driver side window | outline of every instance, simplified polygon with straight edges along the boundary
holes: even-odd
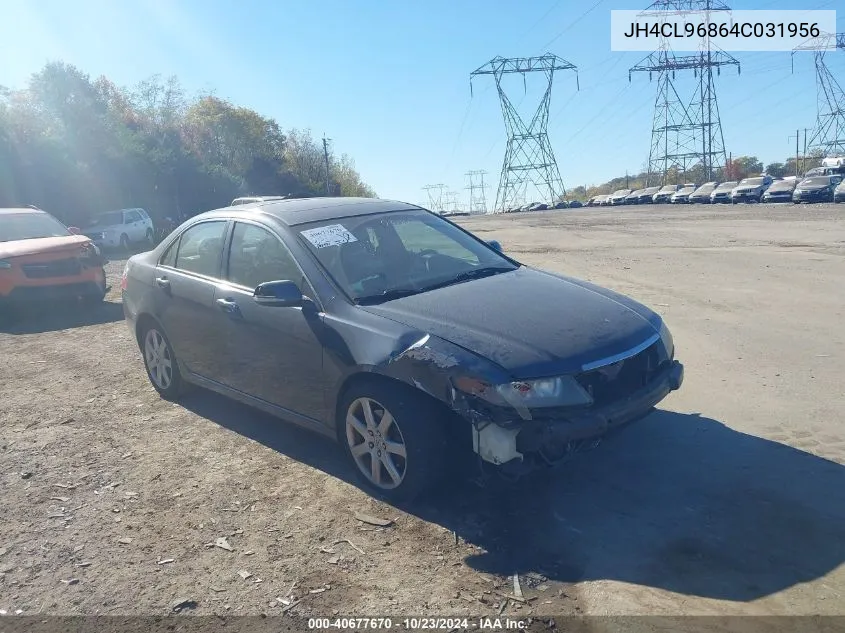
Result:
[[[256,225],[239,222],[235,224],[229,256],[227,280],[234,284],[246,287],[252,290],[264,282],[285,280],[294,281],[305,292],[303,275],[287,248],[273,233]]]

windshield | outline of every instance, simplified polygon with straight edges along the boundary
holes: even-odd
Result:
[[[709,183],[703,185],[696,190],[698,192],[704,192],[711,191],[717,188],[715,183]]]
[[[615,191],[612,195],[614,196],[618,196],[627,195],[631,193],[631,189],[622,189]]]
[[[673,192],[677,190],[677,186],[675,185],[666,185],[659,190],[662,192]]]
[[[660,188],[658,187],[649,187],[642,192],[645,194],[650,194],[657,193]]]
[[[688,194],[693,192],[696,189],[693,187],[683,187],[678,193],[684,194]]]
[[[470,279],[514,270],[518,267],[500,254],[448,222],[423,210],[343,218],[297,226],[303,242],[342,289],[357,303],[376,302],[418,293]]]
[[[123,215],[121,211],[115,211],[98,215],[94,217],[93,225],[98,226],[110,226],[123,224]]]
[[[51,216],[45,213],[23,213],[19,214],[0,214],[0,242],[66,236],[71,235],[65,226]]]
[[[803,180],[800,184],[801,187],[815,187],[826,186],[830,184],[830,178],[826,176],[817,176],[815,177],[807,178]]]
[[[740,183],[740,185],[758,186],[763,184],[763,178],[757,177],[753,178],[749,178],[743,179]]]
[[[729,190],[735,187],[738,183],[735,181],[731,181],[722,184],[717,187],[715,191],[722,191]]]

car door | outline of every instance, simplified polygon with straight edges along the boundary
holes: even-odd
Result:
[[[125,216],[126,232],[132,242],[139,242],[145,239],[145,228],[143,224],[141,216],[138,211],[133,209],[125,212]]]
[[[220,342],[224,333],[219,330],[218,314],[214,304],[214,290],[221,277],[221,265],[224,241],[228,220],[211,220],[199,222],[188,227],[163,255],[157,265],[154,282],[156,316],[162,325],[177,357],[189,372],[219,382],[220,376],[217,370],[221,353]]]
[[[245,221],[235,221],[224,267],[224,279],[215,290],[215,304],[226,325],[221,332],[229,350],[221,363],[222,382],[232,388],[293,412],[318,420],[325,417],[325,383],[322,346],[317,335],[323,325],[315,295],[303,273],[278,233],[263,225]],[[261,282],[293,280],[310,300],[300,307],[272,307],[256,303],[253,298],[254,290]]]

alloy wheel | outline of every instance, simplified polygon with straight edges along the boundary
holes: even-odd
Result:
[[[404,438],[393,415],[383,405],[369,398],[363,397],[355,400],[349,406],[346,417],[346,436],[348,447],[357,467],[370,483],[379,488],[386,490],[397,488],[403,482],[407,469],[407,452]]]
[[[168,344],[161,333],[154,328],[150,328],[145,335],[144,350],[144,356],[149,375],[153,382],[160,388],[165,390],[169,388],[173,381],[173,361]]]

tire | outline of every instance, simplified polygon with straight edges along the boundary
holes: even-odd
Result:
[[[119,242],[121,249],[129,251],[129,240],[128,235],[124,234],[122,234]]]
[[[162,397],[168,400],[175,400],[184,392],[185,384],[181,376],[173,349],[168,339],[161,328],[157,323],[150,323],[143,330],[139,339],[144,365],[151,384]],[[169,361],[169,369],[165,363]]]
[[[439,406],[424,395],[402,384],[390,384],[377,381],[365,381],[352,386],[342,397],[338,410],[338,438],[346,455],[363,486],[375,496],[391,501],[410,501],[436,488],[446,475],[446,466],[452,463],[448,458],[454,446],[444,424],[448,416]],[[389,426],[380,428],[386,413],[392,417]],[[372,463],[375,457],[380,459],[377,472]],[[384,458],[389,459],[393,474]],[[382,442],[380,452],[377,442]]]
[[[155,240],[154,233],[152,229],[147,229],[146,234],[146,241],[151,245],[155,245]]]

